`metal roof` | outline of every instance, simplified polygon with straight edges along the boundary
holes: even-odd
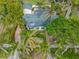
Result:
[[[25,8],[30,9],[32,9],[32,4],[26,3],[28,4],[24,4],[23,6],[24,10]]]
[[[49,12],[47,10],[39,8],[39,9],[34,12],[34,14],[26,14],[23,16],[26,22],[27,22],[26,25],[27,27],[31,29],[35,27],[37,27],[44,26],[48,21],[48,17],[45,15]],[[25,4],[26,7],[24,8],[29,9],[27,8],[32,9],[31,7],[33,6],[29,4]],[[51,18],[58,18],[53,16],[52,16]]]

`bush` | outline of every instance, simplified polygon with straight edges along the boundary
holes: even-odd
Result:
[[[48,28],[45,30],[47,30],[49,34],[50,34],[54,37],[57,38],[57,44],[61,45],[66,44],[78,44],[79,42],[79,20],[77,20],[78,18],[73,19],[73,17],[69,18],[71,19],[66,19],[62,17],[59,17],[59,18],[55,20],[48,24],[46,28]]]

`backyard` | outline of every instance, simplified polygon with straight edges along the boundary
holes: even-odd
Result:
[[[79,59],[79,0],[0,0],[0,59]]]

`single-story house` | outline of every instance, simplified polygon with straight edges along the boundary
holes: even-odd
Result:
[[[36,5],[28,4],[24,4],[24,6],[22,7],[24,7],[23,11],[24,15],[23,18],[25,19],[26,23],[26,27],[29,29],[39,29],[40,30],[45,28],[45,26],[50,20],[47,14],[49,12],[48,9],[43,9],[39,7]],[[52,18],[53,19],[58,18],[58,16],[57,15],[53,15]],[[33,9],[34,7],[34,11]],[[33,11],[32,12],[32,10],[33,10]]]

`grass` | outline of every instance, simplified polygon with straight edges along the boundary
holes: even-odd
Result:
[[[61,49],[55,48],[57,49],[51,49],[51,54],[52,56],[57,58],[58,59],[78,59],[79,55],[78,53],[75,53],[75,49],[71,48],[66,51],[63,55],[61,53],[64,51]]]

